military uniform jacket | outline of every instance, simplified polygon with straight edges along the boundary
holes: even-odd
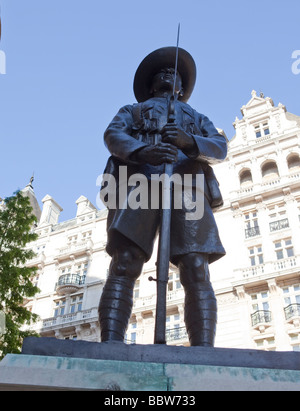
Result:
[[[206,182],[205,187],[205,210],[204,217],[198,221],[186,221],[183,210],[172,210],[171,241],[171,261],[176,264],[176,256],[190,252],[201,252],[210,254],[210,262],[214,261],[225,253],[219,238],[218,232],[211,208],[213,200],[213,187],[217,187],[217,182],[210,166],[225,159],[227,154],[227,145],[226,138],[218,132],[211,121],[205,116],[195,111],[192,107],[185,103],[177,101],[175,107],[176,123],[194,138],[195,144],[195,150],[192,154],[178,150],[178,160],[173,166],[173,173],[177,173],[182,176],[186,174],[204,174]],[[147,164],[139,164],[136,160],[135,154],[146,145],[158,143],[161,139],[160,133],[167,122],[168,116],[168,99],[161,97],[155,97],[144,102],[122,107],[107,128],[104,135],[104,141],[111,154],[105,173],[112,173],[117,177],[115,169],[117,165],[127,165],[128,171],[128,177],[135,173],[141,173],[151,180],[151,174],[163,174],[163,166],[154,166]],[[149,210],[120,210],[109,210],[108,221],[108,239],[107,250],[111,255],[120,242],[118,234],[127,237],[141,247],[150,259],[159,221],[159,214]],[[145,238],[145,226],[149,232],[149,238]]]

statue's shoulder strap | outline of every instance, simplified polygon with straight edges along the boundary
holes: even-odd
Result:
[[[138,129],[142,124],[142,103],[135,103],[134,105],[133,103],[132,110],[133,122],[136,128]]]

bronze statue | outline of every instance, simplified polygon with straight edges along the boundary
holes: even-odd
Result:
[[[175,87],[173,87],[175,73],[174,66],[176,47],[164,47],[149,54],[141,63],[136,72],[134,82],[134,91],[138,103],[122,107],[109,125],[104,135],[105,143],[111,154],[105,172],[110,173],[118,180],[118,170],[120,166],[127,166],[127,178],[137,173],[143,174],[151,181],[151,176],[164,173],[164,164],[168,163],[173,165],[173,172],[183,176],[187,174],[204,175],[204,216],[200,219],[190,220],[186,218],[186,208],[171,210],[170,261],[179,268],[180,279],[185,291],[184,318],[191,346],[213,346],[216,328],[217,314],[216,298],[210,281],[209,264],[223,256],[225,252],[220,240],[212,209],[222,204],[222,199],[215,176],[210,165],[225,159],[227,152],[226,138],[218,132],[211,121],[205,116],[195,111],[187,102],[193,90],[196,78],[196,69],[194,60],[188,52],[181,48],[177,48],[178,58]],[[136,209],[117,207],[109,209],[107,223],[108,240],[106,250],[112,257],[108,277],[99,303],[99,317],[102,341],[123,341],[131,314],[133,302],[133,290],[136,279],[140,276],[144,263],[150,259],[160,223],[160,209],[152,209],[149,194],[149,207]],[[174,89],[176,98],[173,123],[168,122],[170,100]],[[195,178],[193,178],[193,190],[195,190]],[[128,196],[132,187],[127,187]]]

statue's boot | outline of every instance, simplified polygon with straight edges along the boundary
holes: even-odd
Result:
[[[213,289],[209,281],[201,283],[199,282],[185,287],[185,300],[184,315],[186,327],[191,347],[192,346],[214,346],[214,342],[216,330],[217,316],[217,303]]]
[[[124,339],[131,313],[133,304],[133,290],[135,281],[125,276],[109,276],[104,287],[98,309],[101,334],[101,341],[124,341]]]

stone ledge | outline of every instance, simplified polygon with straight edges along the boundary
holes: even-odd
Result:
[[[125,361],[158,363],[165,364],[186,364],[231,367],[244,367],[270,369],[293,370],[300,370],[300,352],[281,352],[244,349],[211,348],[205,347],[186,347],[182,346],[126,344],[117,342],[111,343],[102,343],[82,341],[60,340],[55,338],[45,337],[41,338],[29,337],[24,340],[22,354],[32,355],[61,357]]]
[[[162,364],[143,363],[88,359],[44,356],[32,355],[24,355],[8,354],[0,363],[0,391],[14,391],[18,390],[29,391],[46,391],[50,390],[61,391],[87,390],[114,391],[163,391],[167,390],[168,384],[168,379],[164,373],[164,368]]]
[[[80,390],[87,391],[110,391],[112,394],[105,394],[105,398],[112,397],[117,398],[127,396],[126,391],[144,391],[148,392],[139,405],[147,405],[147,398],[154,398],[157,394],[169,391],[191,392],[200,391],[300,391],[300,371],[241,367],[209,366],[205,365],[157,363],[74,358],[48,356],[8,354],[0,363],[0,391],[76,391]],[[97,398],[100,406],[104,396]],[[134,398],[140,398],[140,395],[133,395]],[[124,395],[120,391],[125,391]]]

